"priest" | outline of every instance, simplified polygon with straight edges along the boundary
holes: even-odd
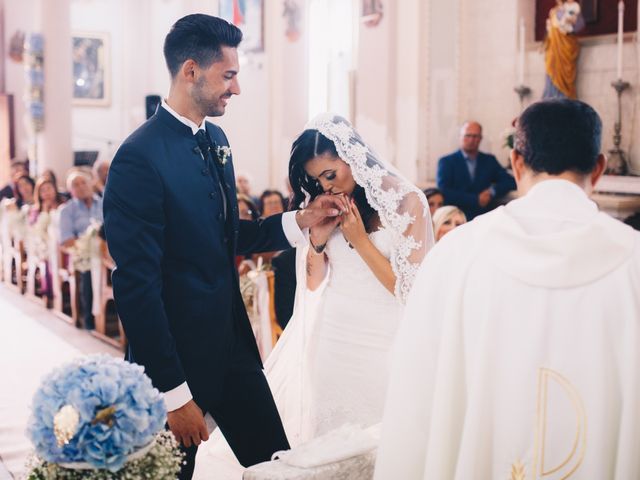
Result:
[[[451,232],[428,254],[417,275],[393,352],[392,371],[375,474],[375,479],[585,479],[640,479],[640,233],[601,212],[588,197],[605,168],[606,159],[600,152],[602,123],[597,113],[585,103],[573,100],[547,100],[531,106],[520,116],[511,160],[520,198]]]

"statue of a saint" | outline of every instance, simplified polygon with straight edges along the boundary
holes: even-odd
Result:
[[[546,76],[545,89],[542,98],[576,98],[576,87],[577,63],[580,47],[575,34],[583,29],[585,25],[579,2],[572,0],[557,0],[557,5],[551,9],[546,23],[547,35],[544,45]]]

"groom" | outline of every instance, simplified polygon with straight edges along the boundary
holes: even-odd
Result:
[[[171,76],[170,94],[157,113],[125,140],[113,160],[104,197],[105,229],[109,248],[117,266],[112,276],[116,305],[129,342],[127,360],[142,365],[155,386],[164,393],[168,412],[168,425],[186,452],[186,463],[180,478],[191,478],[197,445],[209,438],[204,414],[212,415],[241,464],[246,466],[270,459],[272,452],[290,447],[264,375],[256,345],[240,293],[233,256],[252,252],[282,250],[305,240],[300,231],[337,214],[333,200],[325,197],[301,211],[273,216],[260,222],[239,221],[232,159],[225,134],[219,127],[205,121],[205,116],[222,116],[230,96],[239,94],[237,47],[243,37],[239,29],[219,18],[196,13],[178,20],[165,38],[164,53]]]

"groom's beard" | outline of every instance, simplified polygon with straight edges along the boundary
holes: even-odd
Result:
[[[194,103],[199,109],[202,115],[206,117],[215,117],[224,115],[226,105],[222,103],[223,99],[228,101],[232,95],[228,92],[214,98],[208,97],[205,92],[206,82],[204,78],[201,78],[195,85],[192,92],[192,98]]]

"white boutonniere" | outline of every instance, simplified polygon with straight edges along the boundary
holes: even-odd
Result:
[[[227,162],[232,153],[230,147],[226,146],[218,146],[216,147],[216,151],[217,157],[219,162],[224,166]]]

